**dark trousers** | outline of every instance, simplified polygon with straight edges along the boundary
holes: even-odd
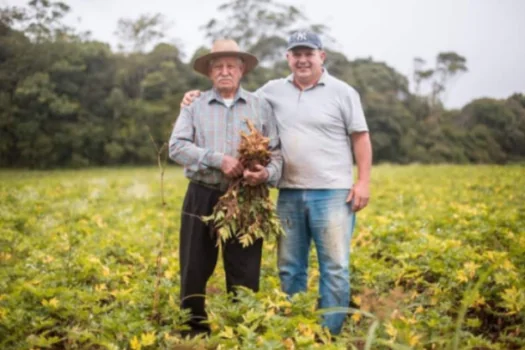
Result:
[[[217,189],[190,182],[184,200],[181,217],[180,246],[181,302],[181,308],[191,310],[191,319],[188,324],[191,328],[190,333],[210,332],[209,326],[201,321],[207,321],[207,314],[205,310],[205,297],[206,285],[214,270],[218,256],[217,237],[211,226],[203,223],[200,217],[210,215],[223,192]],[[259,283],[262,248],[262,240],[258,240],[251,246],[243,248],[236,238],[223,245],[223,263],[225,271],[227,291],[235,293],[234,286],[243,286],[255,291],[259,290]]]

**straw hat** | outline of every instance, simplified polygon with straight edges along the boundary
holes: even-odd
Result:
[[[196,59],[192,67],[198,72],[208,77],[209,61],[219,57],[232,56],[240,57],[243,61],[245,66],[244,75],[248,73],[257,66],[258,60],[255,56],[249,53],[241,51],[238,45],[234,40],[226,39],[221,39],[214,42],[210,53],[202,56]]]

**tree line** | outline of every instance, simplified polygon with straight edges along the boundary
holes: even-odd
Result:
[[[206,89],[210,87],[209,81],[193,72],[191,66],[193,59],[209,49],[203,44],[188,61],[184,62],[179,48],[165,38],[167,20],[161,14],[143,15],[136,19],[118,20],[116,33],[122,42],[118,50],[112,50],[109,44],[91,39],[89,33],[83,33],[64,24],[64,17],[72,10],[66,3],[47,0],[30,0],[25,7],[3,6],[0,10],[0,167],[43,169],[47,168],[153,164],[157,156],[154,144],[166,142],[179,112],[179,104],[184,92],[193,89]],[[498,163],[521,162],[525,160],[525,95],[517,93],[505,99],[482,98],[474,100],[460,109],[445,109],[442,99],[450,82],[468,73],[467,60],[456,52],[439,52],[431,64],[415,57],[413,77],[404,76],[385,63],[368,58],[349,59],[336,49],[327,26],[314,23],[295,7],[268,0],[231,0],[218,7],[222,20],[211,19],[201,27],[209,40],[226,36],[236,39],[242,47],[258,55],[262,64],[243,80],[243,87],[253,91],[270,79],[287,76],[289,72],[284,56],[287,35],[296,28],[308,28],[322,34],[328,44],[326,67],[330,73],[354,86],[361,95],[371,133],[375,163]]]

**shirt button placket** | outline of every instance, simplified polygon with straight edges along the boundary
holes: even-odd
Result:
[[[226,133],[225,138],[226,136],[226,150],[225,150],[227,154],[232,155],[232,131],[233,133],[232,126],[232,116],[233,106],[228,108],[227,107],[226,118]]]

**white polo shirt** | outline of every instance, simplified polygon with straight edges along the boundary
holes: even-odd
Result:
[[[351,133],[369,131],[358,92],[346,83],[330,75],[325,69],[318,83],[314,86],[302,91],[293,83],[293,75],[281,79],[271,80],[256,91],[259,96],[263,97],[272,105],[277,122],[284,161],[283,173],[278,188],[311,189],[350,189],[353,184],[353,165],[351,143],[349,136]]]

